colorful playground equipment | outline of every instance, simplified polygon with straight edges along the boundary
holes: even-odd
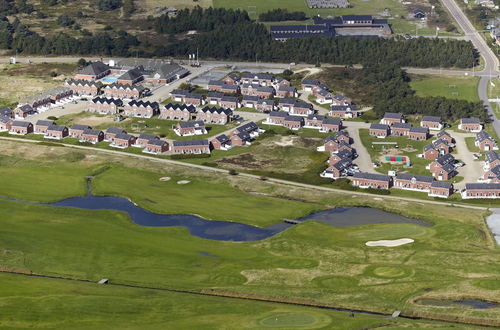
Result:
[[[386,161],[392,164],[404,164],[409,167],[410,166],[411,166],[410,158],[407,156],[385,156],[385,161]]]

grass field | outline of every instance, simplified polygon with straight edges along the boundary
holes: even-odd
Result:
[[[0,83],[2,87],[0,91],[0,106],[15,106],[23,98],[41,92],[45,90],[62,84],[64,78],[76,71],[76,64],[48,63],[38,63],[36,64],[0,64]],[[59,76],[53,78],[49,75],[52,71]]]
[[[304,202],[334,205],[370,205],[428,221],[433,227],[385,224],[337,228],[313,221],[306,222],[264,241],[242,243],[220,242],[192,237],[185,228],[140,227],[131,223],[125,214],[113,211],[92,211],[36,205],[0,200],[0,265],[3,270],[14,270],[93,280],[109,278],[111,282],[191,290],[212,290],[244,295],[270,296],[282,299],[315,301],[350,308],[370,309],[390,313],[399,309],[408,315],[447,316],[461,320],[484,320],[500,323],[500,318],[496,310],[475,310],[459,306],[441,307],[425,306],[412,302],[421,298],[448,299],[470,298],[498,301],[498,290],[490,284],[500,277],[500,254],[484,224],[483,211],[428,204],[387,200],[360,196],[353,198],[348,192],[334,193],[277,185],[236,176],[213,177],[211,173],[200,171],[195,179],[190,169],[114,155],[101,155],[82,151],[79,163],[67,165],[75,168],[75,176],[83,180],[82,169],[95,169],[120,162],[96,177],[95,192],[121,193],[140,205],[146,197],[155,199],[164,208],[175,207],[183,212],[196,213],[239,214],[242,219],[258,218],[268,206],[271,217],[279,212],[290,212],[292,207],[302,212],[317,205]],[[144,294],[139,300],[128,300],[133,294],[108,300],[108,294],[101,292],[105,303],[92,306],[92,289],[83,289],[89,294],[74,294],[53,300],[61,288],[57,285],[50,291],[42,288],[39,299],[21,298],[28,290],[23,282],[18,282],[9,292],[15,299],[0,302],[4,308],[14,308],[22,303],[36,312],[41,305],[51,318],[35,317],[21,320],[41,327],[45,322],[71,320],[72,308],[83,308],[90,315],[100,312],[85,324],[100,326],[103,316],[119,309],[123,318],[135,316],[125,307],[133,305],[137,313],[154,309],[163,312],[135,318],[142,321],[146,316],[153,322],[164,315],[161,302],[152,294]],[[15,166],[22,161],[30,162],[36,159],[38,164],[56,169],[60,166],[67,149],[2,142],[3,167],[11,168],[10,177],[24,176],[27,166]],[[268,309],[269,314],[260,314],[250,320],[254,327],[275,326],[276,316],[287,329],[289,322],[303,322],[304,328],[316,323],[331,328],[323,316],[313,317],[305,310],[293,316],[286,310]],[[368,240],[413,237],[415,243],[396,248],[366,247],[364,243]],[[31,196],[27,187],[13,185],[6,194]],[[229,195],[228,203],[204,202],[208,195]],[[223,320],[225,311],[204,319],[208,324],[205,328],[218,328],[209,320]],[[180,187],[172,183],[179,178],[192,179],[193,186]],[[59,191],[61,184],[56,180],[45,184],[46,191]],[[208,315],[215,312],[199,299],[193,308],[202,308]],[[175,178],[160,187],[159,177],[165,175]],[[17,320],[7,313],[0,316],[1,322]],[[64,301],[68,309],[54,313],[59,303]],[[288,197],[297,200],[290,204],[282,204]],[[185,314],[174,313],[173,321]],[[230,204],[237,197],[240,204]],[[397,323],[394,328],[405,326]],[[143,197],[141,191],[150,194]]]
[[[173,328],[178,329],[265,328],[298,328],[347,329],[384,326],[384,328],[401,327],[435,327],[447,325],[439,322],[417,321],[400,319],[388,320],[382,317],[360,314],[353,318],[346,312],[329,311],[278,304],[230,299],[217,297],[197,296],[147,289],[117,287],[50,279],[37,278],[8,274],[0,274],[0,301],[4,312],[0,318],[0,328],[60,328],[83,329],[93,328],[120,329],[146,328],[151,329],[160,329]]]
[[[477,92],[477,88],[479,81],[479,77],[450,76],[413,75],[412,73],[410,76],[412,80],[410,83],[411,88],[416,91],[416,95],[425,97],[428,96],[442,96],[447,98],[460,99],[474,102],[479,100]]]

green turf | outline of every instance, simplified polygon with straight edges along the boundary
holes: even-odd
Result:
[[[448,98],[465,100],[474,102],[479,101],[479,97],[477,93],[477,88],[479,81],[479,77],[459,76],[447,76],[425,75],[414,75],[410,75],[412,80],[410,83],[411,88],[416,91],[416,95],[424,97],[429,96],[442,96]]]

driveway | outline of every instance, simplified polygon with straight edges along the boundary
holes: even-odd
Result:
[[[479,177],[483,174],[483,161],[475,161],[473,158],[473,153],[468,150],[465,140],[466,137],[473,137],[476,135],[472,133],[459,133],[452,131],[447,131],[455,140],[455,148],[456,152],[455,158],[460,160],[466,165],[458,169],[459,175],[464,177],[464,180],[456,184],[455,185],[457,189],[461,189],[465,188],[465,183],[475,183]]]
[[[346,126],[346,130],[349,134],[353,141],[353,146],[357,152],[358,156],[353,162],[358,165],[359,169],[363,172],[373,173],[377,173],[373,167],[371,158],[368,152],[364,146],[361,140],[359,133],[359,129],[364,128],[369,128],[370,124],[362,122],[344,121],[344,126]]]

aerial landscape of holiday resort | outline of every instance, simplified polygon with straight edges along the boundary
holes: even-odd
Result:
[[[404,328],[465,329],[500,327],[500,6],[496,0],[81,0],[3,0],[0,11],[0,329],[400,329]]]

